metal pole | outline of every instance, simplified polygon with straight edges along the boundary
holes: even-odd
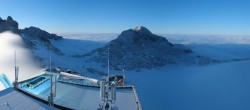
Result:
[[[108,49],[108,84],[109,82],[109,47]]]
[[[17,80],[17,76],[16,75],[17,75],[16,71],[17,73],[16,68],[17,70],[16,65],[16,49],[14,52],[14,58],[15,68],[15,78],[14,87],[16,87]]]
[[[15,64],[15,76],[14,87],[17,87],[18,78],[18,74],[19,68],[17,67],[16,58],[16,51],[15,49],[14,55],[15,59],[14,57],[15,62],[14,60]]]
[[[51,45],[50,48],[50,53],[49,51],[50,57],[50,74],[51,72]]]
[[[14,57],[15,66],[16,68],[16,49],[14,55],[15,59]]]

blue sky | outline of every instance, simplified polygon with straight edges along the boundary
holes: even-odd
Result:
[[[144,26],[151,30],[154,33],[179,34],[217,34],[240,35],[250,35],[250,0],[0,0],[0,15],[4,20],[9,15],[19,22],[20,28],[35,26],[53,33],[119,33],[124,30],[138,26]]]

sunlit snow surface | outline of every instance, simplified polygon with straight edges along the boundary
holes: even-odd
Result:
[[[125,72],[127,80],[133,84],[135,84],[143,109],[148,110],[250,110],[250,72],[249,74],[250,61],[242,61],[240,62],[234,62],[210,65],[206,66],[196,66],[170,65],[163,67],[150,70],[144,70],[140,72]],[[250,37],[246,36],[231,36],[209,35],[163,35],[171,42],[185,45],[192,49],[196,53],[208,57],[220,60],[225,60],[250,58]],[[79,34],[76,39],[80,39],[84,41],[90,41],[98,42],[98,38],[101,38],[101,41],[105,41],[106,43],[112,39],[116,38],[115,36],[111,37],[105,37],[105,36],[96,34],[95,36],[89,37],[85,35],[80,36]],[[96,48],[82,44],[83,49],[90,50]],[[118,71],[113,71],[112,69],[111,74],[117,73],[119,74],[124,72]],[[100,68],[97,65],[96,68]]]

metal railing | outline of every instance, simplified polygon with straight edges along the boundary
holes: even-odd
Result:
[[[137,106],[137,110],[142,110],[142,109],[138,96],[136,91],[133,85],[132,87],[134,94],[135,100],[138,107]]]
[[[58,78],[59,83],[60,82],[72,84],[86,86],[95,86],[93,87],[98,86],[100,85],[97,84],[89,81],[83,80],[69,79]]]

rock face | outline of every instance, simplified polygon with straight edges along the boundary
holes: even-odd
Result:
[[[83,55],[85,57],[89,57],[89,61],[93,61],[98,62],[104,64],[102,65],[106,67],[108,55],[107,57],[108,50],[109,48],[110,62],[110,67],[113,69],[119,70],[123,69],[128,70],[139,70],[145,68],[152,68],[167,65],[165,64],[170,64],[177,63],[178,57],[187,55],[188,54],[192,53],[193,52],[189,49],[182,48],[176,47],[165,38],[151,33],[147,28],[140,26],[139,26],[132,29],[126,30],[121,33],[118,37],[117,39],[113,40],[106,45],[105,47],[97,49],[87,54]]]
[[[63,38],[60,36],[55,35],[57,34],[51,34],[45,31],[35,27],[31,27],[23,29],[22,29],[21,28],[20,33],[24,41],[28,46],[30,48],[36,48],[37,45],[43,45],[49,49],[50,47],[52,51],[53,51],[58,55],[64,55],[64,53],[60,52],[62,51],[51,44],[50,40],[59,40]]]
[[[11,19],[13,18],[9,16],[8,15],[7,20],[2,20],[4,19],[0,18],[0,33],[6,31],[11,31],[15,33],[18,33],[19,32],[18,28],[18,24],[15,20]]]

